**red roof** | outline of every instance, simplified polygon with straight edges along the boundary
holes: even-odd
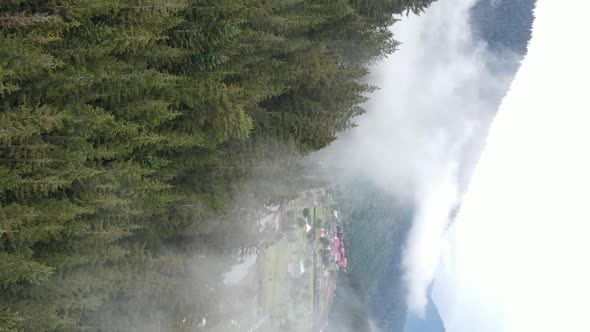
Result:
[[[334,238],[333,243],[334,248],[338,248],[340,246],[340,242],[339,238]]]

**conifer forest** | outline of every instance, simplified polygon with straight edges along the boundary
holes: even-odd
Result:
[[[183,330],[182,323],[197,311],[215,319],[215,305],[222,300],[207,290],[211,271],[222,270],[224,261],[204,259],[228,252],[259,250],[276,239],[275,234],[260,232],[255,221],[262,215],[261,207],[282,203],[313,184],[302,161],[305,156],[330,144],[338,133],[354,126],[354,118],[364,112],[362,104],[374,87],[363,82],[369,66],[395,51],[398,44],[388,27],[395,22],[395,14],[421,13],[432,0],[1,0],[0,5],[0,331],[124,331],[157,321],[164,330]]]

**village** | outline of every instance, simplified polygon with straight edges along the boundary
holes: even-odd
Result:
[[[324,188],[317,188],[303,193],[278,210],[271,227],[282,237],[277,242],[265,250],[258,258],[259,292],[259,308],[269,318],[255,331],[322,331],[327,325],[327,317],[335,294],[337,274],[347,270],[348,261],[345,244],[342,238],[344,229],[332,195]]]

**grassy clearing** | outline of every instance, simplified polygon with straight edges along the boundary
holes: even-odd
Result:
[[[266,251],[263,268],[263,289],[265,309],[270,313],[271,317],[282,317],[284,313],[283,298],[283,286],[288,275],[284,271],[288,261],[288,243],[284,238],[277,243]]]

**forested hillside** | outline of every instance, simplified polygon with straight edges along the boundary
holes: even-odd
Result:
[[[339,322],[346,321],[348,326],[358,326],[353,331],[368,331],[368,320],[371,319],[374,325],[383,331],[403,331],[407,309],[405,284],[402,280],[401,260],[403,245],[413,217],[413,206],[363,179],[359,178],[344,184],[340,187],[338,199],[345,223],[344,241],[347,245],[350,264],[348,275],[340,280],[341,284],[336,293],[344,303],[336,302],[331,321]],[[361,328],[363,320],[367,327]],[[364,312],[360,311],[360,307],[364,307]],[[332,331],[339,331],[336,326]]]
[[[159,326],[176,329],[196,312],[209,311],[216,297],[202,290],[208,280],[191,280],[194,289],[186,289],[183,278],[194,278],[188,262],[198,253],[255,248],[270,240],[257,232],[255,206],[280,201],[307,184],[298,175],[300,157],[334,141],[336,133],[352,126],[352,119],[364,111],[359,105],[372,88],[359,82],[369,64],[394,51],[396,44],[386,27],[393,23],[391,13],[421,12],[432,0],[199,0],[5,0],[0,3],[0,329],[17,331],[126,329],[157,320]],[[216,270],[217,264],[202,264],[202,269]]]
[[[497,52],[509,50],[522,57],[526,54],[527,44],[531,37],[531,28],[534,17],[533,10],[535,6],[536,0],[478,0],[471,10],[472,29],[475,36],[487,42],[491,49]]]

